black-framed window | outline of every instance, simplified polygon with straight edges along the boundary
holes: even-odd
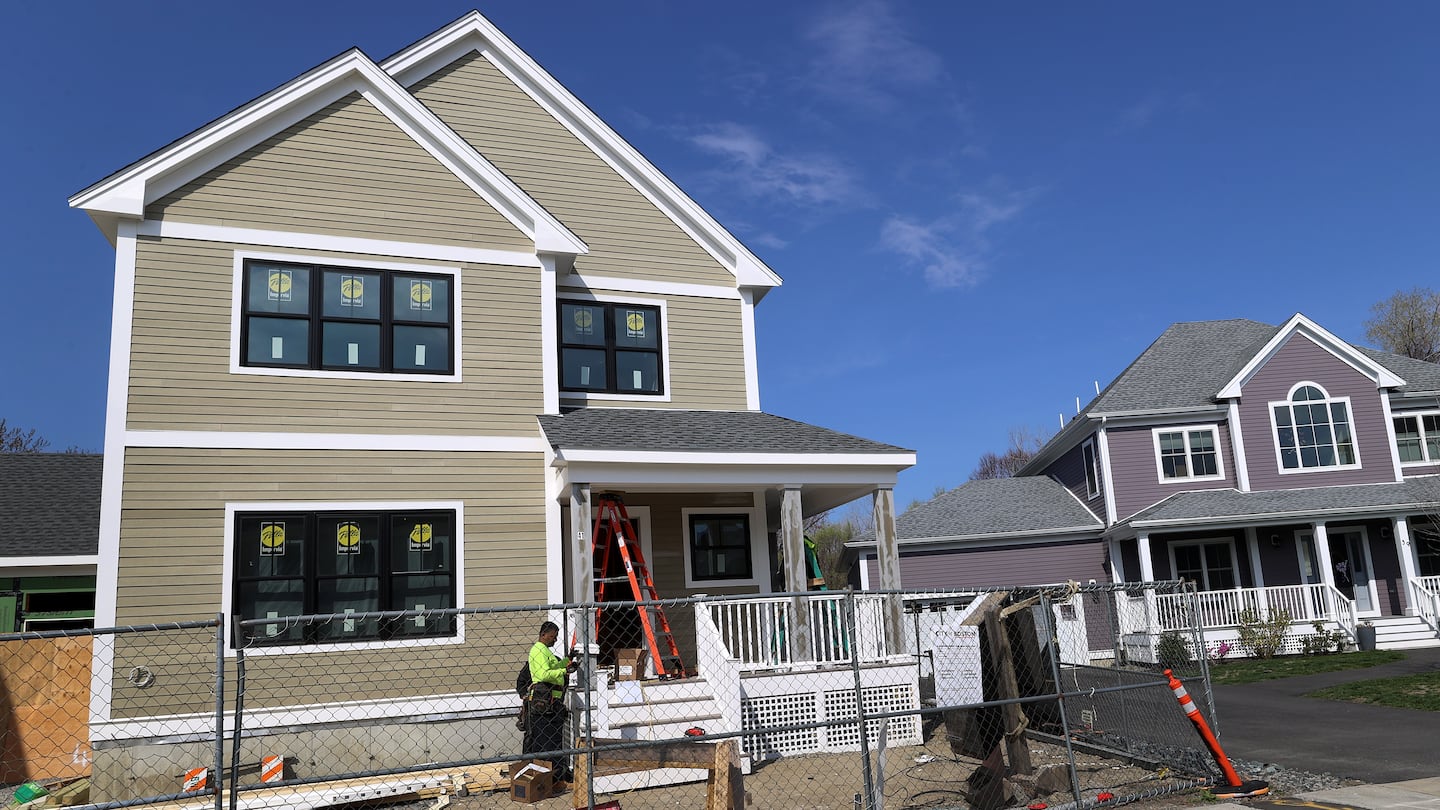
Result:
[[[454,636],[456,624],[452,615],[420,617],[382,622],[377,619],[340,619],[301,624],[285,619],[305,615],[448,609],[456,606],[454,511],[421,511],[293,512],[260,512],[236,514],[234,613],[243,619],[277,619],[276,623],[258,625],[245,643],[264,644],[336,643],[417,637]]]
[[[1194,582],[1198,590],[1207,591],[1236,589],[1238,581],[1230,543],[1224,541],[1174,545],[1175,578]]]
[[[749,514],[690,515],[689,522],[691,581],[750,579],[753,573],[751,554]]]
[[[247,260],[244,267],[241,338],[241,362],[244,366],[394,373],[451,374],[454,355],[453,277],[446,275]]]
[[[659,306],[587,301],[559,301],[560,388],[565,391],[649,395],[663,394],[661,317]]]

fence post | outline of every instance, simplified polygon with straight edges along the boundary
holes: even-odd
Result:
[[[224,668],[226,625],[224,612],[217,614],[215,649],[216,659],[215,702],[214,763],[215,785],[214,804],[215,810],[222,810],[223,805],[224,779]]]
[[[1063,686],[1059,652],[1061,641],[1058,637],[1058,628],[1054,619],[1053,609],[1049,596],[1045,591],[1041,591],[1040,600],[1043,628],[1050,642],[1046,646],[1049,651],[1048,657],[1051,665],[1053,681],[1056,691],[1055,695],[1066,752],[1067,764],[1075,802],[1078,807],[1083,800],[1071,737]],[[1070,598],[1080,599],[1077,593]]]
[[[242,633],[241,619],[236,615],[232,621],[232,636],[236,650],[236,687],[232,744],[231,767],[228,780],[229,796],[229,806],[233,808],[238,807],[238,773],[241,756],[241,745],[243,718],[243,710],[246,682],[245,649],[246,640]]]
[[[1208,662],[1209,654],[1204,641],[1203,623],[1200,619],[1198,590],[1193,583],[1187,581],[1182,586],[1188,592],[1192,605],[1191,635],[1197,651],[1201,675],[1204,684],[1205,700],[1213,733],[1219,734],[1218,714],[1216,711],[1212,692]]]
[[[859,655],[854,652],[855,641],[858,637],[858,628],[855,590],[846,590],[847,635],[851,641],[852,651],[850,661],[853,675],[856,701],[856,713],[862,757],[863,794],[865,798],[864,806],[870,810],[879,810],[875,803],[874,780],[871,767],[869,742],[864,710],[862,681]]]

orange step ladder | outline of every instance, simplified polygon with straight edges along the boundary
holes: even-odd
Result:
[[[592,560],[595,565],[596,633],[598,637],[601,616],[607,585],[628,582],[635,602],[658,602],[659,598],[650,573],[623,502],[617,493],[598,494],[596,516],[592,533]],[[685,668],[662,606],[658,604],[637,604],[640,622],[656,673],[660,678],[676,678],[685,676]],[[611,552],[617,547],[626,573],[622,576],[608,576]]]

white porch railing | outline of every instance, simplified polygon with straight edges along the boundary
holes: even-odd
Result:
[[[846,593],[817,593],[802,597],[782,597],[713,602],[708,603],[710,614],[730,657],[738,660],[742,670],[751,671],[788,666],[847,664],[857,654],[862,663],[886,660],[896,648],[886,634],[884,616],[884,595],[855,594],[857,634],[853,639],[846,631]],[[800,610],[808,621],[808,634],[796,630]]]
[[[1238,625],[1241,614],[1249,609],[1265,617],[1282,610],[1287,611],[1294,625],[1308,625],[1316,621],[1334,623],[1352,635],[1357,622],[1354,602],[1333,587],[1321,583],[1201,592],[1196,594],[1161,594],[1150,597],[1125,597],[1122,612],[1122,631],[1159,633],[1192,628],[1192,612],[1203,629],[1231,628]]]
[[[1417,615],[1432,628],[1440,630],[1440,576],[1428,576],[1409,581],[1408,598]]]

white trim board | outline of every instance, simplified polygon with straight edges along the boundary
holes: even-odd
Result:
[[[1340,360],[1376,382],[1377,388],[1397,388],[1406,385],[1405,380],[1371,359],[1300,313],[1295,313],[1276,333],[1214,396],[1218,399],[1236,399],[1241,397],[1244,385],[1297,334],[1305,337]]]
[[[426,452],[509,452],[544,453],[549,445],[538,437],[506,436],[388,434],[352,434],[264,432],[174,431],[123,430],[124,447],[137,447],[240,449],[421,451]]]

